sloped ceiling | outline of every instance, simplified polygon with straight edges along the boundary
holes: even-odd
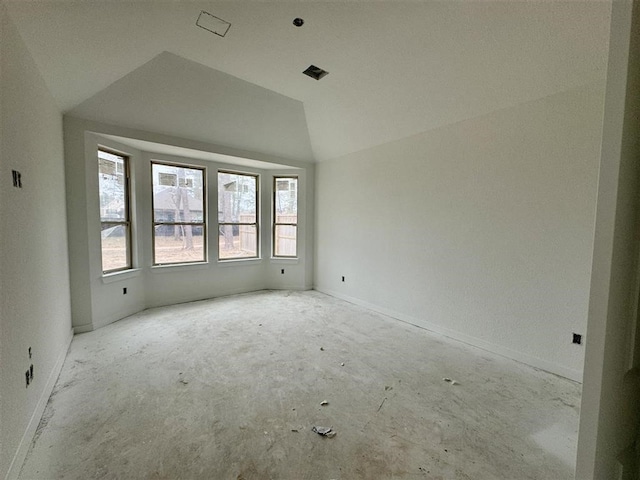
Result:
[[[110,100],[107,87],[165,52],[190,60],[303,103],[312,153],[305,160],[326,160],[595,81],[605,79],[611,3],[598,1],[543,1],[538,2],[478,1],[345,1],[337,2],[303,1],[292,2],[262,1],[205,2],[32,0],[6,2],[9,12],[62,111],[69,112],[78,107],[83,115],[99,117]],[[194,26],[201,9],[233,24],[224,39]],[[181,124],[196,140],[209,141],[195,126],[208,116],[206,101],[199,112],[197,104],[180,113]],[[300,73],[312,63],[331,73],[318,82]],[[139,122],[159,121],[151,106],[140,114]],[[209,88],[203,83],[190,93],[194,98],[207,96]],[[306,20],[302,28],[292,26],[295,16]],[[123,95],[121,89],[111,89],[115,100]],[[302,155],[295,148],[285,155]],[[288,142],[288,138],[274,138],[274,142]]]
[[[170,53],[164,52],[107,87],[71,110],[70,114],[82,118],[189,139],[201,140],[238,149],[251,151],[284,158],[305,161],[313,161],[303,105],[301,102]]]

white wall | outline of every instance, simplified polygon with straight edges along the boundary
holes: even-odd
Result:
[[[69,271],[67,247],[62,127],[62,118],[31,57],[5,10],[4,4],[0,4],[0,96],[1,133],[0,174],[1,235],[0,373],[0,478],[16,477],[60,369],[71,338],[69,286]],[[12,188],[12,169],[22,172],[23,189]],[[25,371],[34,364],[34,382],[26,389]],[[28,356],[29,346],[33,353],[32,360]]]
[[[598,160],[603,104],[603,84],[591,84],[326,162],[316,166],[316,289],[378,309],[404,320],[580,381],[584,356],[583,347],[572,345],[572,332],[586,334],[586,328]]]
[[[640,226],[640,2],[613,1],[611,35],[598,191],[588,328],[588,333],[578,447],[576,479],[637,479],[640,475],[640,354],[638,315],[640,268],[640,241],[638,235]]]
[[[279,170],[268,170],[199,159],[140,151],[104,135],[114,135],[148,141],[159,140],[155,134],[65,116],[64,120],[69,221],[73,322],[76,331],[88,331],[115,321],[145,308],[203,299],[264,289],[311,289],[313,262],[311,246],[313,231],[313,165],[303,162],[286,161]],[[152,266],[151,160],[206,167],[208,227],[208,262],[196,265]],[[130,161],[134,228],[133,271],[104,276],[102,272],[98,191],[97,150],[101,146],[129,155]],[[261,259],[219,262],[217,258],[217,169],[259,174],[261,198],[260,221]],[[271,190],[274,175],[289,175],[299,176],[299,238],[297,259],[271,259]],[[179,138],[163,136],[160,140],[177,147],[197,147],[206,153],[219,151],[218,145],[196,144]],[[285,160],[266,155],[269,165]],[[227,148],[224,153],[232,155],[237,152]]]
[[[88,331],[144,309],[144,285],[139,272],[107,278],[102,276],[98,185],[97,150],[101,143],[95,135],[85,135],[83,122],[66,116],[64,121],[65,129],[64,141],[65,145],[66,197],[68,216],[68,228],[72,310],[73,325],[77,333]],[[141,158],[141,151],[111,141],[108,146],[131,156],[132,163]],[[132,216],[135,221],[140,215],[138,201],[132,204]],[[133,249],[137,254],[140,249],[139,241],[136,241]],[[132,182],[137,178],[137,170],[132,172]],[[127,287],[127,295],[123,295],[122,287]]]

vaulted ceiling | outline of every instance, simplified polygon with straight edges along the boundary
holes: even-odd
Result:
[[[90,116],[111,102],[105,92],[122,95],[123,82],[117,90],[109,87],[154,59],[156,71],[175,76],[189,74],[176,56],[228,74],[303,104],[309,153],[293,149],[282,154],[313,161],[329,159],[604,79],[606,68],[611,3],[602,1],[338,1],[229,1],[195,2],[191,1],[13,0],[5,4],[61,111]],[[192,102],[179,121],[195,140],[207,141],[205,132],[195,128],[207,118],[207,103]],[[202,9],[232,24],[224,38],[195,26]],[[312,63],[330,72],[320,82],[301,74]],[[206,82],[198,82],[188,94],[195,98],[211,96]],[[298,28],[291,23],[296,16],[304,19],[304,25]],[[273,142],[288,142],[280,132]]]

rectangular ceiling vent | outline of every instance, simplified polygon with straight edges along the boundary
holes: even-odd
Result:
[[[201,12],[196,22],[196,25],[206,30],[219,36],[224,37],[230,28],[231,24],[205,11],[201,11]]]
[[[327,75],[330,73],[314,65],[311,65],[302,73],[316,80],[319,80]]]

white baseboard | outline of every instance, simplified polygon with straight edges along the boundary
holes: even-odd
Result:
[[[25,431],[22,437],[4,480],[13,480],[17,479],[28,452],[38,426],[63,365],[74,334],[74,328],[71,328],[63,350],[59,354],[55,364],[49,376]]]
[[[92,324],[87,324],[83,325],[74,327],[74,333],[77,334],[86,333],[94,330],[94,328]]]
[[[499,355],[560,376],[577,382],[582,383],[583,374],[582,370],[577,370],[565,367],[528,354],[513,350],[503,346],[497,345],[475,337],[431,323],[423,319],[420,319],[404,314],[337,292],[316,287],[315,290],[386,315],[395,319],[449,338]]]
[[[308,291],[313,289],[313,287],[296,285],[280,285],[282,286],[272,287],[268,287],[267,290],[280,291]]]

